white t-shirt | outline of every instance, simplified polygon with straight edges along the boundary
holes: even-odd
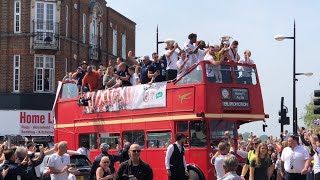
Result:
[[[214,70],[215,70],[218,68],[214,65],[210,64],[206,64],[206,71],[207,77],[214,77]],[[204,58],[204,60],[212,60],[215,58],[210,54],[208,52]]]
[[[75,175],[70,173],[69,172],[68,179],[69,180],[77,180]]]
[[[199,62],[206,59],[203,58],[205,57],[205,53],[206,49],[200,50],[202,49],[198,49],[197,53],[197,57],[198,61]]]
[[[177,66],[178,56],[179,56],[178,52],[174,51],[171,56],[168,57],[167,55],[167,69],[166,67],[167,71],[169,69],[173,70],[177,70]],[[172,50],[168,50],[164,53],[166,54],[170,52]]]
[[[188,67],[189,66],[190,67],[194,64],[198,62],[197,54],[189,54],[187,50],[188,48],[188,50],[192,50],[192,51],[196,48],[192,43],[191,45],[189,42],[185,43],[184,48],[184,49],[187,55],[189,55]]]
[[[86,155],[90,160],[90,150],[88,150],[88,149],[84,147],[81,147],[76,151],[82,155]]]
[[[304,169],[305,161],[311,158],[308,152],[303,146],[299,146],[299,145],[294,148],[288,147],[284,148],[284,149],[281,156],[281,161],[284,161],[284,168],[286,172],[291,173],[302,173],[300,172]],[[291,166],[292,164],[293,168],[291,170]],[[290,164],[290,161],[294,161],[292,162]]]
[[[316,174],[320,172],[320,155],[317,153],[320,153],[320,149],[318,146],[317,151],[314,155],[314,167],[313,165],[314,170],[314,174]]]
[[[189,63],[186,63],[180,70],[178,69],[177,77],[180,77],[183,73],[187,71],[188,67],[187,64]],[[184,60],[180,59],[179,59],[176,64],[177,64],[177,67],[182,65],[184,62]]]
[[[223,167],[224,159],[227,155],[220,155],[216,157],[214,163],[215,168],[217,177],[217,180],[222,180],[224,175],[225,175],[225,172]]]
[[[251,73],[253,68],[252,67],[244,66],[238,66],[238,70],[242,72],[242,75],[240,76],[245,77],[251,77]],[[244,60],[240,60],[239,63],[245,64],[249,64]],[[250,63],[254,64],[254,61],[250,59]]]
[[[62,155],[64,156],[60,156],[56,153],[52,154],[48,162],[48,167],[52,167],[57,170],[61,170],[65,167],[69,165],[70,165],[70,156],[67,154]],[[68,179],[69,174],[66,170],[65,172],[58,174],[51,174],[51,180],[64,180]]]
[[[130,83],[133,85],[131,86],[138,85],[137,82],[137,81],[139,78],[138,74],[134,73],[131,77],[130,79]]]

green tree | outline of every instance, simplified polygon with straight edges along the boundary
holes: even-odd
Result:
[[[268,136],[266,135],[262,135],[258,138],[260,138],[262,142],[264,142],[268,140]]]
[[[313,121],[319,118],[320,118],[320,116],[319,115],[315,115],[313,110],[314,110],[313,96],[311,96],[311,98],[309,99],[311,99],[309,103],[305,105],[305,111],[306,111],[303,116],[303,119],[305,124],[309,129],[313,129],[318,128],[316,129],[320,128],[314,124]]]

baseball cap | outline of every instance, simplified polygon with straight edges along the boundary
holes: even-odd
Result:
[[[86,64],[87,66],[87,62],[85,61],[83,61],[80,65]]]
[[[103,151],[107,151],[110,147],[107,143],[102,143],[100,146],[100,150]]]

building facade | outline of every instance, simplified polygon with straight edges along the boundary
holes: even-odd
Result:
[[[18,126],[20,126],[19,131],[13,130],[5,133],[0,133],[0,136],[11,135],[31,136],[36,135],[45,136],[52,135],[48,129],[43,126],[34,128],[30,127],[39,123],[42,116],[46,117],[48,124],[52,126],[52,120],[47,113],[50,113],[55,97],[55,93],[58,82],[69,72],[74,72],[82,61],[86,61],[90,64],[97,66],[102,63],[105,67],[110,59],[114,65],[116,57],[122,57],[126,59],[128,50],[135,51],[135,23],[111,8],[107,6],[106,0],[5,0],[7,1],[0,1],[0,70],[2,72],[0,78],[0,118],[3,123],[13,121],[18,117],[19,121]],[[25,119],[25,113],[30,115],[30,119]],[[28,122],[30,126],[28,130],[21,128],[23,127],[27,128]],[[23,119],[27,120],[22,122]]]

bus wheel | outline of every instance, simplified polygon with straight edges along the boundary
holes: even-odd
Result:
[[[188,167],[189,179],[192,180],[205,180],[205,178],[203,174],[196,166],[190,165]]]

